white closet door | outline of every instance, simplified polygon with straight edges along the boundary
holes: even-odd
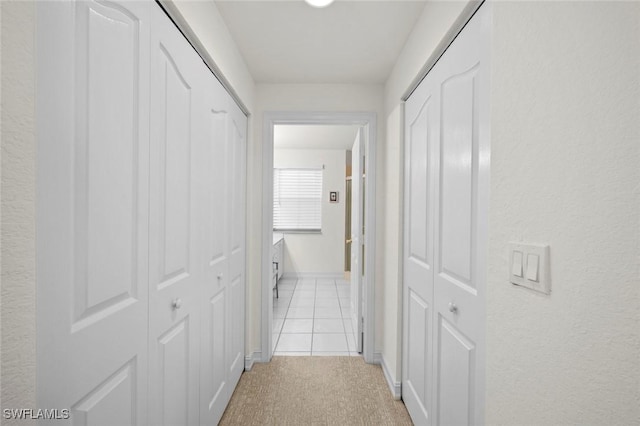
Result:
[[[442,74],[440,81],[440,134],[437,155],[440,160],[437,180],[435,252],[434,310],[436,314],[434,325],[434,339],[437,343],[434,359],[436,370],[435,412],[438,424],[484,424],[485,290],[488,213],[489,167],[490,148],[489,143],[489,8],[482,7],[450,47],[439,63]]]
[[[109,1],[39,2],[38,6],[38,366],[38,407],[71,408],[70,424],[140,425],[149,424],[182,425],[217,424],[244,368],[246,118],[161,9],[152,2]]]
[[[199,245],[198,210],[201,206],[196,187],[198,150],[201,146],[200,120],[204,114],[202,107],[202,74],[197,72],[203,64],[193,49],[159,8],[154,6],[151,39],[151,143],[149,290],[149,419],[151,424],[180,425],[196,425],[199,421],[199,367],[200,291],[202,272],[199,260]]]
[[[403,265],[404,269],[403,310],[403,399],[415,424],[432,424],[433,339],[432,326],[433,315],[434,231],[435,178],[438,158],[433,153],[439,137],[439,94],[437,88],[438,70],[434,68],[407,101],[405,107],[405,164],[404,253]]]
[[[231,194],[230,174],[232,166],[229,158],[231,154],[229,135],[231,123],[227,99],[228,95],[210,72],[203,66],[202,72],[208,74],[204,88],[205,113],[202,130],[204,137],[203,149],[200,159],[202,163],[203,178],[200,182],[199,192],[206,202],[202,210],[200,231],[204,239],[202,247],[204,256],[201,260],[204,267],[204,284],[202,288],[201,309],[202,314],[201,325],[200,415],[202,424],[216,424],[222,415],[234,386],[229,383],[227,370],[228,344],[230,334],[228,318],[231,314],[229,304],[229,273],[230,233],[228,225],[231,211],[228,200]]]
[[[246,201],[246,137],[247,119],[227,93],[228,106],[230,113],[230,122],[228,132],[229,141],[228,162],[230,169],[228,176],[230,180],[229,212],[230,246],[229,251],[230,255],[228,284],[230,313],[229,318],[228,358],[227,365],[231,389],[234,389],[244,369],[245,303],[245,276],[246,252],[245,223]]]
[[[38,197],[38,337],[37,406],[44,408],[70,408],[72,419],[54,424],[138,425],[146,423],[147,399],[148,251],[148,197],[149,148],[148,95],[149,21],[150,3],[81,1],[77,2],[43,2],[38,4]]]
[[[201,424],[216,424],[222,415],[244,368],[245,274],[245,220],[246,190],[245,186],[246,138],[246,118],[229,95],[211,73],[203,66],[203,72],[205,76],[203,118],[202,122],[203,146],[198,159],[202,172],[198,191],[205,202],[198,228],[203,238],[201,262],[204,270],[201,303],[201,339],[200,402]]]
[[[484,6],[474,16],[436,64],[406,104],[405,245],[404,343],[403,396],[414,422],[421,424],[446,425],[482,424],[484,420],[485,293],[489,163],[489,41],[490,15],[488,7]]]

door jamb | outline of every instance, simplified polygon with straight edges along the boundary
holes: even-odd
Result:
[[[367,231],[364,237],[365,251],[365,282],[363,286],[363,309],[364,325],[363,355],[366,363],[374,363],[375,334],[375,277],[376,193],[376,141],[377,127],[376,114],[371,112],[265,112],[263,124],[262,169],[262,219],[261,264],[261,362],[270,362],[272,354],[272,319],[273,305],[271,268],[273,240],[272,235],[273,212],[271,207],[273,203],[273,163],[274,125],[362,125],[367,133],[365,152],[365,166],[367,173],[367,184],[365,190],[365,220]]]

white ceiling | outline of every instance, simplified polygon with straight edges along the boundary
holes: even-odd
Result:
[[[359,126],[336,125],[276,125],[274,128],[274,149],[338,149],[351,150],[358,130]]]
[[[410,32],[424,7],[424,0],[338,0],[330,6],[320,9],[309,6],[302,0],[257,1],[237,0],[217,0],[216,4],[254,79],[258,83],[374,83],[381,84],[385,82]]]

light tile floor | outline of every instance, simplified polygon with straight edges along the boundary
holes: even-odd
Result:
[[[350,315],[350,283],[344,280],[324,279],[306,279],[292,280],[284,279],[279,282],[279,298],[273,297],[273,341],[274,355],[325,356],[360,356],[355,347],[355,340]]]

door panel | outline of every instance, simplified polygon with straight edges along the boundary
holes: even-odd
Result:
[[[441,235],[439,251],[441,256],[435,283],[435,307],[439,315],[443,317],[438,333],[439,350],[438,355],[438,402],[438,415],[440,420],[465,421],[457,424],[474,424],[477,417],[469,398],[481,390],[474,388],[474,381],[469,376],[469,356],[462,355],[476,346],[472,342],[483,338],[483,310],[479,299],[477,270],[474,265],[477,248],[474,243],[475,238],[476,200],[475,188],[478,184],[473,176],[472,169],[477,167],[477,157],[473,155],[473,133],[469,132],[465,140],[457,140],[446,133],[442,139],[443,158],[449,158],[451,162],[443,161],[442,165],[441,208],[441,227],[438,231]],[[462,131],[463,123],[448,120],[443,109],[443,127],[457,125]],[[452,210],[457,206],[461,211],[453,215]],[[466,333],[470,338],[462,338]]]
[[[38,67],[46,72],[38,72],[38,123],[37,275],[37,407],[70,408],[72,418],[55,424],[139,424],[144,420],[147,407],[147,347],[145,339],[148,315],[147,291],[149,134],[148,100],[149,3],[79,1],[74,3],[46,2],[37,5],[38,32],[37,37]]]
[[[227,200],[229,187],[228,164],[229,146],[227,129],[230,120],[227,112],[220,109],[216,111],[221,94],[212,92],[211,96],[206,100],[211,108],[208,112],[209,127],[207,159],[210,169],[208,179],[208,186],[210,193],[208,198],[210,215],[207,219],[211,230],[209,235],[208,246],[210,252],[209,261],[209,266],[213,266],[218,263],[228,259],[228,233],[226,225],[228,220],[228,215],[224,205],[221,200]]]
[[[479,367],[484,365],[485,313],[485,255],[486,251],[489,171],[488,165],[489,153],[489,88],[488,39],[489,9],[481,8],[450,48],[452,54],[442,60],[443,77],[441,81],[441,135],[439,149],[441,158],[438,188],[438,214],[436,232],[437,249],[434,300],[434,307],[439,319],[437,341],[440,346],[436,352],[437,378],[437,418],[442,422],[457,421],[461,424],[481,424],[484,420],[484,369]]]
[[[79,48],[77,72],[80,77],[76,85],[80,93],[77,122],[78,138],[75,151],[76,189],[76,242],[75,330],[119,311],[122,307],[135,302],[138,284],[134,269],[136,262],[137,209],[139,164],[137,159],[138,141],[134,125],[140,120],[137,106],[140,87],[138,79],[138,58],[134,54],[138,48],[139,21],[129,11],[96,3],[80,3],[78,7],[78,42]],[[111,61],[121,65],[115,69],[107,66]]]
[[[233,187],[230,197],[229,227],[231,231],[229,272],[230,288],[230,305],[229,334],[230,352],[228,361],[229,381],[234,389],[244,369],[244,339],[245,317],[245,227],[246,193],[246,118],[234,104],[230,117],[230,147],[232,168],[229,174]],[[228,97],[230,106],[233,101]]]
[[[477,133],[474,128],[474,120],[477,124],[477,108],[474,112],[474,77],[476,73],[476,66],[472,69],[451,77],[441,85],[441,117],[442,135],[440,143],[441,159],[440,170],[440,251],[441,275],[447,275],[464,285],[473,287],[471,270],[472,260],[472,243],[473,233],[472,226],[474,214],[475,184],[474,170],[477,163],[477,150],[474,143],[474,137]]]
[[[73,423],[81,426],[115,424],[126,426],[138,424],[137,420],[136,393],[135,385],[137,380],[135,360],[131,360],[88,394],[70,409]]]
[[[154,140],[156,148],[160,150],[159,181],[161,186],[159,194],[160,223],[161,279],[158,285],[160,289],[190,277],[190,220],[193,212],[190,201],[191,183],[191,151],[192,95],[190,86],[186,83],[170,54],[161,44],[160,52],[163,75],[163,89],[159,94],[158,103],[163,106],[160,112],[166,121],[165,128],[158,132],[159,140]]]
[[[230,324],[231,328],[230,347],[231,348],[229,369],[231,379],[237,376],[239,379],[239,374],[244,368],[243,364],[244,360],[244,355],[242,349],[244,343],[242,340],[242,334],[237,332],[243,327],[244,319],[242,314],[244,301],[242,285],[242,278],[239,274],[231,283],[231,308],[232,314]]]
[[[439,385],[438,394],[438,409],[439,415],[438,424],[445,425],[453,425],[474,424],[474,419],[468,416],[473,412],[471,395],[474,390],[475,370],[475,344],[464,336],[454,325],[440,316],[439,321],[439,357],[440,363],[438,367],[439,375],[438,381]]]
[[[433,71],[423,82],[417,92],[407,102],[405,112],[406,121],[405,134],[407,135],[405,153],[405,208],[404,291],[403,398],[415,423],[422,424],[431,424],[432,388],[433,331],[431,326],[433,299],[433,271],[434,255],[433,251],[434,189],[434,145],[438,139],[438,94],[433,83],[436,76]]]
[[[226,335],[225,331],[226,325],[226,292],[223,290],[209,301],[209,319],[208,330],[210,330],[209,341],[207,347],[207,357],[203,358],[204,368],[208,374],[203,374],[202,381],[205,388],[205,394],[206,400],[204,406],[208,410],[212,410],[219,398],[224,399],[224,393],[226,382],[226,378],[225,369],[220,367],[225,365],[225,354],[226,344],[225,339]],[[219,409],[224,408],[224,404],[222,407],[216,407]]]
[[[150,196],[150,252],[149,263],[150,279],[149,354],[150,393],[149,418],[151,423],[193,425],[199,422],[199,370],[200,289],[202,277],[197,256],[200,234],[196,226],[201,200],[193,196],[198,176],[196,150],[201,146],[202,135],[199,131],[203,114],[201,92],[193,89],[200,87],[203,76],[199,71],[199,58],[159,8],[153,8],[153,29],[151,43],[151,62],[154,71],[151,75],[151,165]]]
[[[79,92],[77,123],[78,137],[74,155],[76,196],[75,203],[75,292],[75,330],[118,312],[122,307],[135,302],[138,284],[134,268],[136,261],[138,190],[138,138],[134,127],[138,119],[137,103],[140,88],[137,79],[138,62],[133,53],[137,48],[138,21],[129,12],[95,3],[79,3],[78,8],[78,38],[79,50],[77,72],[81,76],[76,87]],[[112,73],[103,65],[113,60],[119,61],[122,65]],[[111,209],[111,205],[118,205],[119,209]]]
[[[415,423],[441,425],[483,424],[484,419],[484,385],[485,263],[488,202],[489,154],[489,47],[488,38],[490,19],[489,9],[483,5],[435,65],[407,102],[405,111],[406,157],[405,185],[404,336],[403,398]]]
[[[190,394],[189,377],[190,367],[189,363],[190,359],[188,355],[192,350],[189,340],[189,317],[186,317],[158,338],[158,354],[160,359],[158,368],[155,374],[159,375],[158,380],[159,388],[152,391],[159,391],[161,398],[161,417],[163,424],[172,425],[184,425],[189,424],[189,398],[194,396]]]
[[[424,407],[428,406],[425,402],[430,400],[430,390],[428,385],[429,377],[429,371],[428,367],[431,356],[431,343],[429,330],[431,311],[428,304],[416,293],[410,290],[409,299],[408,328],[408,342],[407,346],[408,360],[406,368],[408,380],[407,383],[415,394],[417,400],[423,402]]]
[[[430,177],[428,149],[430,145],[429,130],[434,124],[429,122],[433,115],[431,111],[431,97],[423,105],[416,118],[410,126],[410,136],[408,140],[409,164],[409,189],[411,196],[408,201],[409,207],[409,226],[412,231],[408,236],[408,256],[410,261],[419,263],[424,270],[429,270],[432,262],[432,228],[431,224],[432,216],[429,211],[430,205],[429,192],[420,189],[429,186]]]
[[[231,156],[232,172],[232,180],[233,190],[231,195],[232,205],[232,219],[235,212],[242,217],[245,198],[242,194],[245,180],[244,173],[245,169],[243,159],[244,146],[243,127],[242,123],[238,122],[238,117],[232,117],[231,142],[232,158]],[[233,220],[231,228],[231,251],[232,255],[238,254],[240,250],[242,250],[244,234],[244,224],[239,220]]]
[[[230,232],[228,228],[230,187],[229,173],[232,166],[229,162],[230,148],[229,134],[230,116],[226,99],[227,95],[215,78],[205,79],[204,110],[206,111],[202,125],[202,133],[204,137],[199,151],[201,176],[198,195],[205,201],[202,211],[200,232],[203,237],[203,255],[202,260],[204,281],[202,287],[202,312],[200,390],[200,424],[215,424],[221,417],[233,388],[229,386],[227,367],[230,334],[228,318],[230,314],[229,297],[229,248]]]

